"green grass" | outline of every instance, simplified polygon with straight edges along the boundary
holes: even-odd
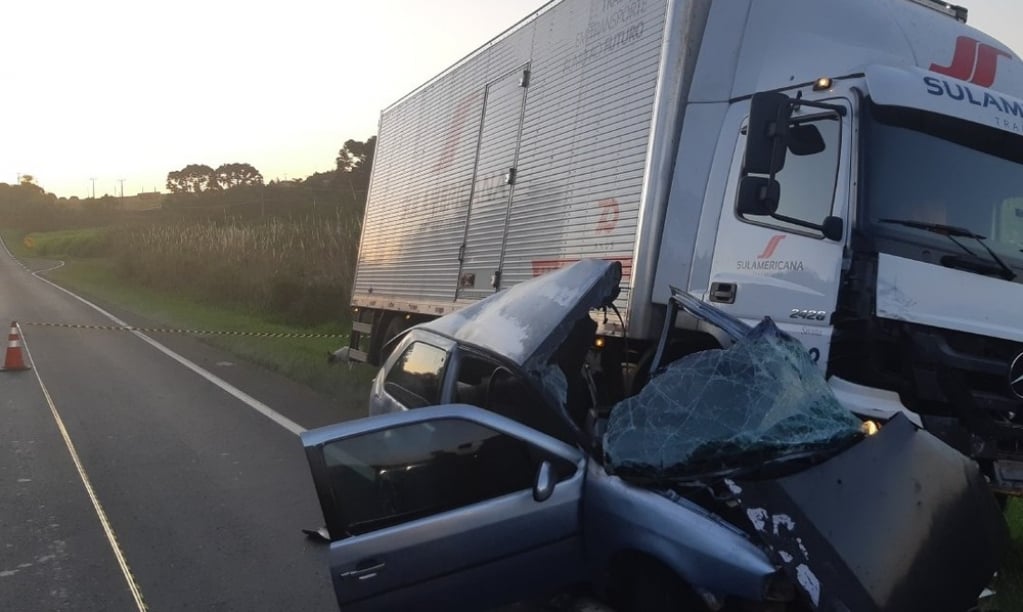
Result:
[[[83,229],[64,230],[41,233],[29,233],[18,243],[33,255],[44,257],[94,257],[106,254],[108,250],[108,236],[109,230],[105,228],[87,228]]]
[[[23,243],[24,233],[19,230],[3,229],[0,234],[5,244],[14,256],[20,258],[30,257],[34,255]]]
[[[226,308],[221,305],[205,304],[174,294],[125,284],[116,273],[114,263],[104,259],[70,260],[65,266],[46,274],[48,278],[91,299],[115,306],[143,317],[159,327],[221,331],[315,334],[346,334],[349,330],[347,320],[311,327],[290,325],[272,321],[265,316]],[[339,407],[339,419],[365,416],[369,385],[376,369],[361,364],[333,366],[326,363],[326,354],[346,343],[348,338],[303,339],[297,338],[267,338],[236,336],[202,336],[202,341],[221,348],[247,361],[258,364],[308,386],[334,399]]]
[[[1004,612],[1012,612],[1023,611],[1023,499],[1012,499],[1007,507],[1006,516],[1011,536],[1009,548],[998,578],[995,583],[996,596],[994,600],[995,605],[989,609]]]

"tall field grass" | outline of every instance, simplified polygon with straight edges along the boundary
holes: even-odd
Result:
[[[151,288],[178,291],[205,301],[219,302],[275,316],[292,323],[315,324],[346,318],[360,231],[360,220],[345,211],[337,210],[330,214],[285,218],[273,217],[262,220],[227,220],[215,222],[194,222],[122,228],[111,231],[108,242],[119,273],[129,280]]]
[[[124,282],[187,296],[200,302],[241,308],[294,324],[315,325],[347,319],[361,220],[354,210],[334,209],[326,213],[260,218],[182,219],[171,222],[129,225],[28,234],[22,242],[30,253],[46,257],[108,257]]]

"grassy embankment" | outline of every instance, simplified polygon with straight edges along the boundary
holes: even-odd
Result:
[[[1006,514],[1011,536],[1009,548],[1001,571],[995,585],[997,593],[994,603],[989,609],[1005,612],[1023,611],[1023,499],[1013,499],[1009,504]]]
[[[211,330],[284,333],[347,334],[350,328],[346,295],[351,284],[352,245],[358,240],[358,227],[340,215],[250,222],[188,222],[170,225],[120,226],[35,233],[4,231],[4,240],[17,256],[62,259],[67,265],[46,274],[48,278],[95,300],[132,313],[162,327]],[[366,366],[331,366],[326,363],[326,353],[347,343],[347,338],[304,339],[294,338],[277,339],[241,336],[205,336],[202,340],[303,383],[337,400],[340,416],[363,416],[372,369]]]

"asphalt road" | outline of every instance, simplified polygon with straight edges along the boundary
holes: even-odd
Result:
[[[313,427],[340,420],[329,403],[306,389],[255,367],[237,363],[229,356],[187,337],[157,338],[173,355],[130,333],[25,326],[22,331],[35,368],[27,372],[0,372],[0,591],[0,610],[133,610],[143,604],[152,610],[336,610],[327,570],[325,547],[306,540],[299,530],[323,522],[296,428]],[[63,322],[111,325],[109,317],[34,276],[0,249],[0,326],[6,334],[10,321]],[[236,388],[284,417],[275,421],[253,408],[258,403],[231,395]]]

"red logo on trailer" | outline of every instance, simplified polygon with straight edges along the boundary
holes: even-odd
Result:
[[[461,100],[455,110],[447,130],[443,148],[441,152],[434,170],[439,171],[446,169],[452,164],[457,153],[462,136],[462,129],[479,97],[474,93]]]
[[[930,66],[931,71],[954,78],[972,83],[985,88],[989,87],[995,82],[999,56],[1012,59],[1012,54],[1006,51],[981,42],[969,37],[961,36],[957,38],[952,62],[947,66],[942,66],[935,63]]]
[[[764,250],[757,258],[761,260],[770,258],[774,253],[781,241],[786,238],[786,235],[774,235],[768,242]]]
[[[531,261],[532,267],[532,273],[534,277],[554,271],[580,260],[576,258],[536,260]],[[616,257],[612,256],[601,258],[607,261],[619,261],[622,266],[622,279],[631,279],[633,257],[629,256]]]
[[[617,225],[620,217],[620,208],[616,199],[610,198],[610,199],[601,200],[597,204],[601,212],[597,222],[596,229],[596,233],[609,233],[613,231]]]

